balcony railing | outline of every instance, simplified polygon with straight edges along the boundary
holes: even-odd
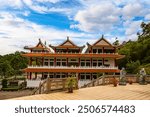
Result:
[[[111,54],[118,55],[118,53],[78,53],[74,52],[76,53],[68,52],[70,53],[66,52],[59,52],[55,53],[45,52],[31,52],[29,53],[33,53],[36,54],[34,53],[47,54]]]
[[[39,68],[43,69],[41,68],[45,69],[43,68],[52,69],[118,69],[118,67],[110,66],[109,67],[103,66],[91,66],[93,67],[87,66],[78,66],[80,67],[76,66],[69,66],[71,67],[67,66],[28,66],[28,68]]]

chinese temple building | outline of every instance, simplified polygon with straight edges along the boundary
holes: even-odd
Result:
[[[26,46],[23,48],[30,50],[30,51],[31,52],[21,55],[29,58],[29,63],[28,67],[23,70],[27,74],[27,78],[30,79],[34,79],[59,78],[63,78],[74,75],[75,76],[79,79],[88,79],[90,80],[98,78],[100,74],[105,73],[112,74],[121,72],[120,71],[116,64],[116,60],[124,57],[124,55],[119,55],[116,51],[116,46],[115,46],[110,43],[102,36],[102,37],[93,44],[92,45],[88,43],[87,44],[87,48],[84,53],[83,50],[86,46],[79,46],[74,43],[67,36],[67,40],[65,41],[61,44],[56,46],[52,45],[49,45],[49,47],[42,43],[40,39],[39,40],[38,44],[34,47],[30,47]]]

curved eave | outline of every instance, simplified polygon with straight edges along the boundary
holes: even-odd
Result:
[[[105,72],[109,73],[108,72],[112,73],[116,72],[114,73],[118,73],[121,71],[118,69],[58,69],[60,68],[56,69],[57,68],[54,69],[50,68],[52,69],[44,68],[27,68],[22,71],[27,72],[41,72],[39,73],[44,72],[60,72],[71,73],[69,72],[74,73],[87,73],[85,72],[92,73]]]
[[[22,54],[22,56],[29,57],[67,57],[72,58],[72,57],[76,58],[80,58],[85,57],[92,58],[96,57],[95,58],[97,57],[108,58],[113,58],[120,59],[126,57],[124,55],[112,54],[91,54],[87,53],[83,54],[71,54],[67,53],[69,54],[58,53],[60,54],[56,53],[28,53],[26,54]]]
[[[58,49],[61,48],[59,49],[65,48],[63,49],[67,48],[76,49],[80,49],[81,48],[82,49],[86,46],[79,46],[81,47],[77,46],[48,46],[50,47],[54,49],[54,48]]]
[[[125,57],[125,55],[119,55],[118,58],[115,59],[121,59]]]
[[[24,47],[24,49],[33,50],[39,49],[44,50],[51,50],[49,48],[37,47]]]
[[[90,47],[102,47],[100,48],[105,47],[109,47],[113,49],[113,48],[117,48],[115,46],[109,45],[94,45]]]

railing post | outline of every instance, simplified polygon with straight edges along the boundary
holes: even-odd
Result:
[[[102,81],[102,85],[105,85],[105,77],[103,75]]]
[[[41,94],[41,83],[40,81],[39,88],[39,94]]]
[[[49,93],[51,90],[51,82],[50,78],[47,78],[46,85],[46,93]]]
[[[78,86],[78,78],[76,78],[76,83],[77,81],[76,85],[76,89],[80,88]]]
[[[62,79],[63,86],[63,90],[65,90],[66,80],[67,79]]]
[[[95,85],[94,78],[92,81],[92,85],[94,88]]]

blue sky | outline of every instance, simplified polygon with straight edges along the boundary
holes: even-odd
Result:
[[[27,45],[32,46],[37,43],[40,37],[43,42],[47,41],[47,45],[52,44],[56,45],[63,42],[67,36],[78,45],[82,45],[88,42],[92,44],[104,34],[105,38],[112,43],[113,41],[114,43],[116,36],[121,42],[131,40],[137,40],[137,34],[140,30],[140,25],[142,21],[146,22],[150,21],[150,0],[0,0],[0,43],[2,43],[0,47],[0,54],[5,54],[17,51],[18,49],[19,51],[23,50],[23,47]]]

